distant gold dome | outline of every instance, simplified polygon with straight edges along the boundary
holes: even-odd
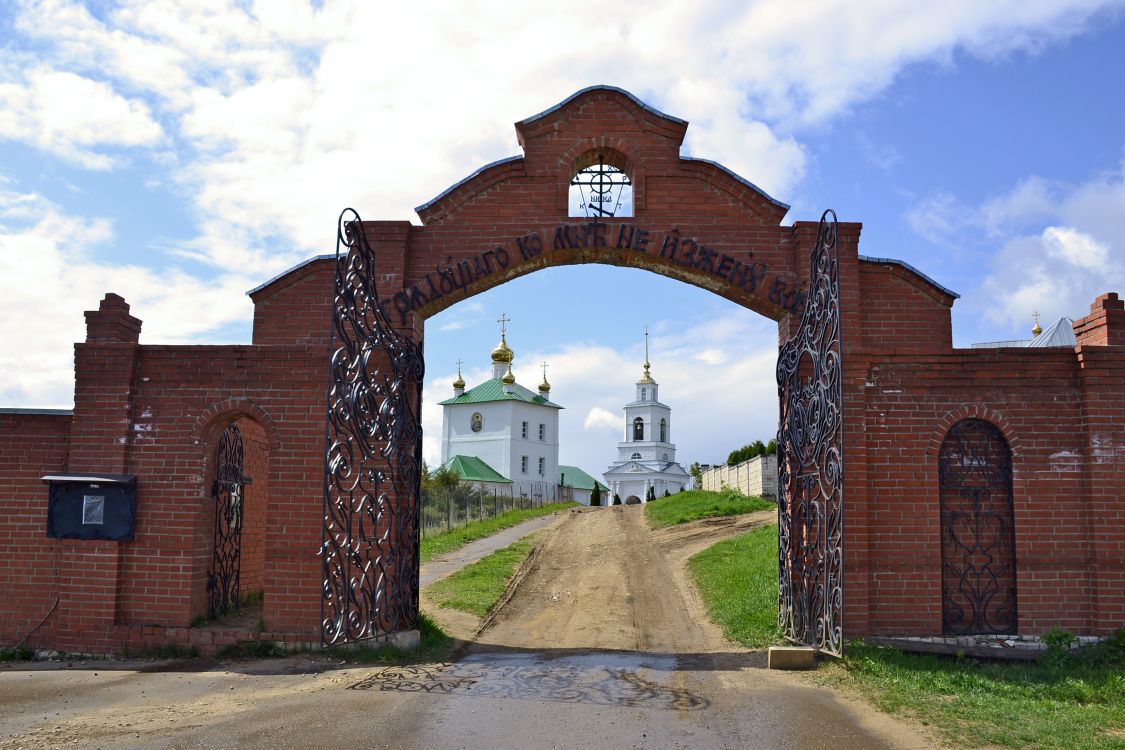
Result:
[[[502,382],[507,385],[515,384],[516,380],[511,367],[510,361],[506,372],[502,379]],[[495,359],[495,352],[494,355]]]
[[[453,387],[456,389],[464,389],[466,384],[459,372],[457,379],[453,383]]]
[[[538,386],[538,390],[542,393],[549,393],[551,386],[544,376],[543,382]]]
[[[491,352],[492,363],[506,363],[510,364],[513,360],[515,354],[506,342],[505,336],[502,334],[501,340],[497,347]]]

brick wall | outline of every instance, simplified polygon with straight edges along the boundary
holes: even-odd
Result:
[[[3,603],[0,608],[0,644],[13,644],[30,635],[29,643],[35,644],[51,626],[47,621],[33,635],[32,630],[52,612],[59,591],[58,580],[63,542],[47,538],[48,489],[41,477],[65,469],[71,418],[70,414],[28,413],[0,413],[0,557],[3,561]]]

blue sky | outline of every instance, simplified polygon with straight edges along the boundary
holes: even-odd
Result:
[[[83,336],[83,316],[108,290],[123,294],[144,323],[143,343],[247,342],[252,311],[244,292],[308,256],[332,251],[336,214],[349,204],[369,218],[417,219],[412,209],[487,162],[519,153],[512,124],[592,84],[619,85],[663,111],[691,122],[684,154],[719,161],[793,207],[784,222],[815,218],[832,206],[843,220],[863,222],[862,254],[903,259],[963,296],[954,307],[955,344],[1024,337],[1036,310],[1047,320],[1084,315],[1095,295],[1125,286],[1125,105],[1116,90],[1125,67],[1124,4],[1094,0],[947,2],[924,7],[908,2],[645,3],[545,8],[517,16],[498,4],[479,2],[420,4],[197,1],[75,2],[51,0],[0,6],[0,378],[0,406],[68,406],[72,397],[72,343]],[[441,413],[431,405],[447,395],[459,357],[470,383],[484,376],[500,313],[508,313],[518,379],[533,387],[545,359],[563,415],[561,459],[597,474],[610,462],[642,357],[642,327],[652,330],[653,372],[672,411],[681,462],[721,460],[732,448],[775,432],[774,324],[698,289],[637,270],[585,266],[544,270],[462,303],[427,322],[426,456],[434,461]]]

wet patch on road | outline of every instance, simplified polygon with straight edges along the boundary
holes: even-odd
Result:
[[[595,654],[545,659],[537,655],[488,653],[473,655],[458,663],[421,666],[399,666],[386,668],[352,685],[347,689],[417,693],[442,694],[485,698],[526,700],[681,711],[693,711],[707,708],[711,701],[686,689],[667,684],[676,673],[676,659],[643,655]]]

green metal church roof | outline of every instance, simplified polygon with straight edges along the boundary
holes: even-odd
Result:
[[[595,481],[604,492],[608,492],[609,488],[599,481],[579,468],[574,466],[559,465],[559,484],[577,489],[593,491]]]
[[[450,405],[480,403],[510,400],[517,400],[558,409],[565,408],[518,384],[512,385],[512,393],[504,392],[504,385],[501,379],[491,379],[467,391],[463,394],[440,402],[441,405]]]
[[[458,475],[462,481],[481,482],[512,483],[510,479],[506,478],[478,457],[461,455],[454,455],[441,467]]]

